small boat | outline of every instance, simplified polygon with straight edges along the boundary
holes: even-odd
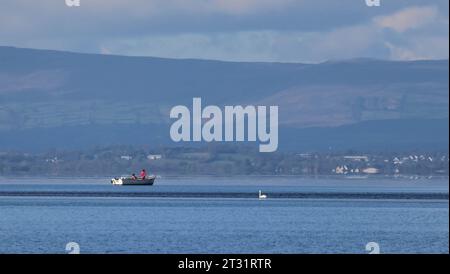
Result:
[[[136,179],[129,177],[125,177],[115,178],[111,179],[111,184],[116,185],[153,185],[156,178],[156,176],[152,175],[154,176],[149,176],[144,179],[139,179],[141,178]]]

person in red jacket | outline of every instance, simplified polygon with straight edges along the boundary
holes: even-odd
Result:
[[[147,175],[147,173],[145,169],[142,169],[141,173],[140,174],[141,179],[144,180],[146,179]]]

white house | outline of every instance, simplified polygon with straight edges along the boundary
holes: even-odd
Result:
[[[147,157],[148,160],[155,160],[162,159],[162,155],[158,154],[149,154]]]
[[[133,157],[131,156],[126,155],[119,157],[123,160],[125,160],[129,161],[133,159]]]

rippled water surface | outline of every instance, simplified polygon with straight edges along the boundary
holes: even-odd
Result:
[[[365,247],[368,242],[378,242],[382,253],[449,253],[449,222],[448,179],[366,179],[352,178],[334,179],[249,177],[245,178],[219,178],[159,179],[154,186],[111,186],[106,179],[0,179],[0,253],[64,253],[67,242],[78,242],[82,253],[366,253]],[[267,200],[258,200],[259,189],[269,196]]]

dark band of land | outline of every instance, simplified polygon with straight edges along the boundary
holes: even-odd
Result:
[[[53,191],[0,191],[0,197],[65,197],[118,198],[122,197],[133,198],[255,198],[259,197],[255,193],[225,192],[128,192],[81,192]],[[372,199],[379,200],[384,199],[407,200],[449,200],[449,193],[396,193],[352,192],[353,193],[343,192],[275,192],[273,193],[267,193],[270,199]]]

